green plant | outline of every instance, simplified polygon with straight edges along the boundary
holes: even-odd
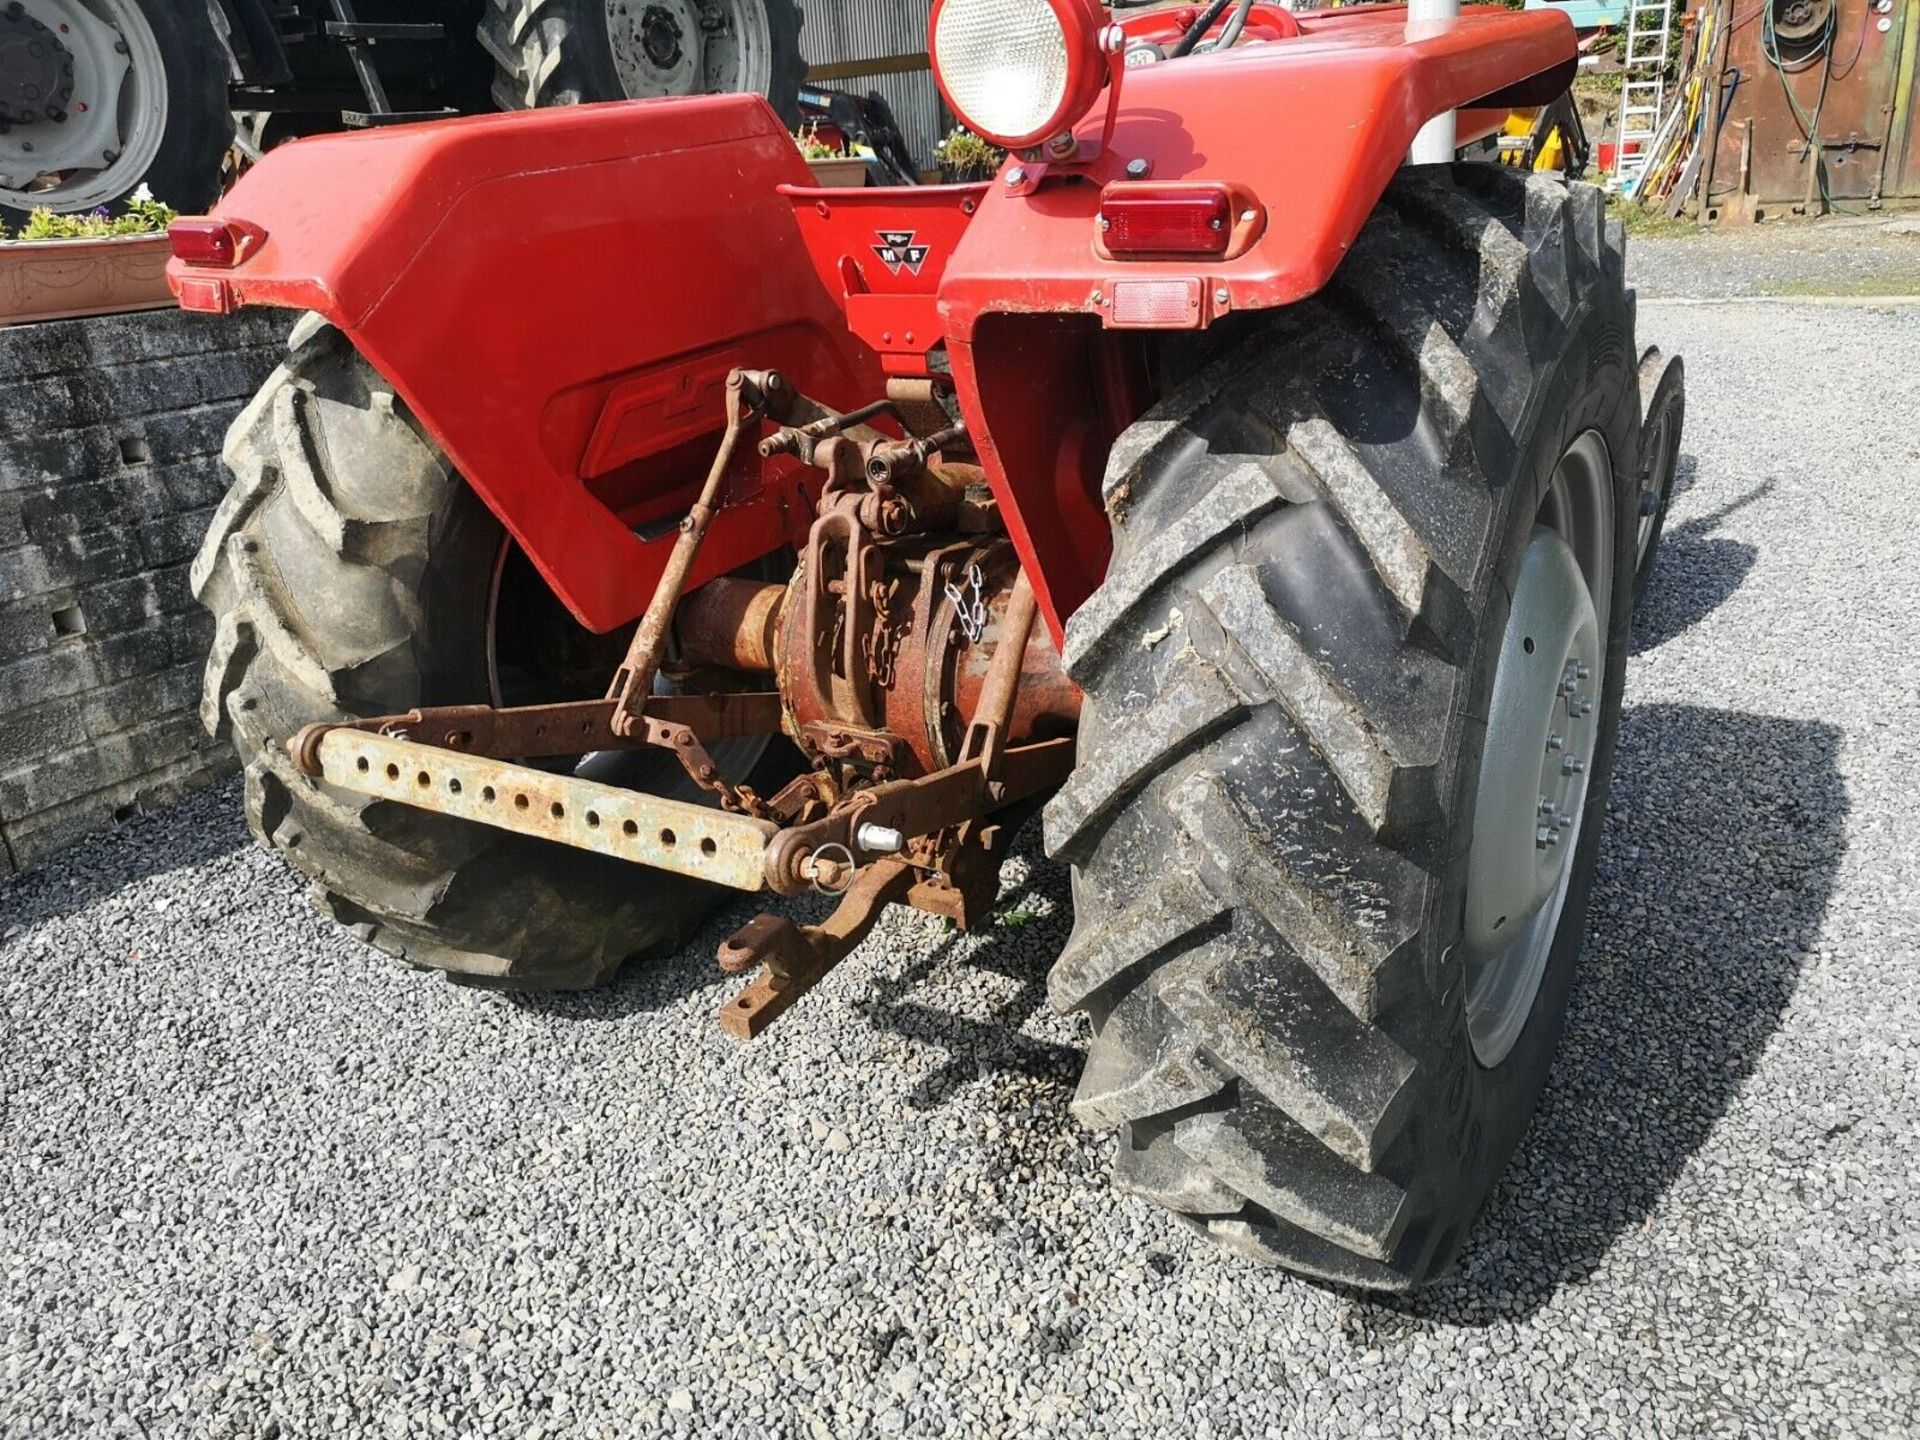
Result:
[[[815,123],[807,126],[793,135],[796,144],[805,158],[811,160],[844,158],[841,151],[819,139],[819,126]]]
[[[935,158],[943,173],[950,178],[988,178],[996,172],[1005,157],[1005,152],[961,127],[953,131],[936,147]]]
[[[158,199],[143,185],[135,192],[123,213],[116,217],[103,208],[83,213],[61,214],[44,207],[34,209],[16,238],[23,241],[37,241],[106,238],[161,233],[178,213]],[[7,238],[4,229],[0,229],[0,239]]]

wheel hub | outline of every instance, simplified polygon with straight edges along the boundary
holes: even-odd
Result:
[[[772,81],[772,38],[762,0],[652,0],[642,8],[628,0],[606,0],[607,31],[615,67],[625,94],[630,98],[751,91],[765,93]]]
[[[642,19],[640,30],[642,48],[648,60],[665,71],[680,65],[684,55],[681,43],[684,32],[672,13],[663,7],[656,5],[647,7]]]
[[[1611,530],[1604,506],[1580,501],[1579,492],[1610,485],[1610,468],[1597,435],[1579,441],[1559,467],[1552,492],[1524,556],[1496,666],[1469,857],[1463,949],[1469,1029],[1477,1056],[1484,1066],[1501,1063],[1523,1032],[1545,973],[1574,871],[1598,742],[1607,627],[1594,592],[1604,593],[1611,571],[1581,558],[1607,555],[1610,539],[1555,528]]]
[[[31,15],[16,1],[0,11],[0,123],[17,124],[65,121],[72,100],[75,75],[73,54],[60,40],[56,32]]]
[[[9,0],[0,9],[0,108],[8,112],[0,117],[0,204],[26,209],[42,204],[59,211],[79,211],[109,204],[129,191],[158,155],[166,132],[168,103],[166,63],[150,22],[133,0]],[[50,97],[41,77],[48,58],[29,53],[49,35],[57,42],[60,80]],[[28,95],[29,86],[42,92],[38,98]]]

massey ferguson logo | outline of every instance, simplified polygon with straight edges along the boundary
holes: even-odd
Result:
[[[873,247],[874,251],[894,275],[900,275],[902,271],[915,276],[919,275],[930,253],[930,246],[917,244],[917,231],[882,231],[877,233],[881,243]]]

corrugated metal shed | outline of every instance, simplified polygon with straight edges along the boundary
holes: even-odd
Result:
[[[858,93],[877,92],[891,105],[909,147],[924,168],[932,168],[934,148],[950,126],[925,59],[931,0],[814,0],[805,6],[805,22],[801,32],[802,52],[813,69],[813,81],[829,88]]]

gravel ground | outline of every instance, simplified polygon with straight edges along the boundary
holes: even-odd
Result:
[[[1920,1398],[1920,829],[1913,778],[1920,763],[1920,458],[1900,376],[1920,374],[1920,312],[1767,304],[1643,307],[1643,335],[1689,356],[1693,412],[1670,543],[1644,613],[1584,976],[1546,1105],[1455,1275],[1411,1304],[1347,1298],[1213,1252],[1161,1214],[1109,1192],[1106,1148],[1066,1114],[1084,1036],[1043,1007],[1043,973],[1068,933],[1066,879],[1031,850],[1010,867],[1001,923],[976,940],[902,914],[761,1043],[742,1049],[717,1034],[713,945],[746,911],[721,916],[696,946],[596,996],[525,1004],[406,975],[314,916],[281,864],[248,845],[229,790],[90,843],[0,894],[0,1436],[67,1436],[1194,1435],[1909,1435]]]
[[[1644,297],[1724,298],[1769,296],[1792,297],[1920,296],[1920,215],[1889,218],[1837,217],[1815,223],[1781,221],[1749,227],[1674,235],[1635,235],[1629,245],[1636,283]]]

